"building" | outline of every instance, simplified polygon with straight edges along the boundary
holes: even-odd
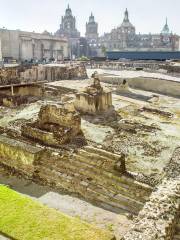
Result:
[[[109,33],[104,34],[99,40],[99,43],[103,46],[109,51],[128,50],[132,51],[133,50],[151,51],[155,50],[160,51],[171,51],[178,50],[178,37],[177,35],[171,33],[168,24],[167,19],[166,17],[166,22],[161,32],[156,34],[150,34],[152,33],[146,34],[136,34],[136,30],[134,25],[130,22],[129,17],[129,13],[127,9],[126,10],[124,14],[124,18],[122,24],[118,27],[114,29]]]
[[[88,56],[93,57],[98,56],[96,55],[100,55],[100,48],[99,39],[98,28],[98,24],[99,23],[95,22],[95,18],[93,14],[91,12],[91,16],[90,14],[89,20],[86,24],[86,32],[85,36],[87,40],[88,46]]]
[[[129,14],[127,8],[124,14],[124,18],[122,23],[119,27],[112,29],[112,31],[108,34],[104,34],[104,37],[101,37],[101,44],[105,46],[107,48],[105,49],[112,50],[125,49],[127,48],[134,47],[136,36],[136,30],[132,23],[130,22],[129,18]]]
[[[68,44],[67,40],[57,37],[52,35],[46,31],[42,34],[33,32],[27,32],[18,30],[14,30],[0,29],[1,49],[2,57],[4,60],[6,62],[12,59],[14,59],[18,61],[33,61],[31,60],[38,61],[36,60],[40,61],[47,60],[45,61],[54,60],[62,60],[62,59],[67,57],[68,55]]]
[[[80,37],[80,33],[76,28],[76,18],[73,16],[71,8],[70,9],[69,4],[65,12],[65,16],[62,16],[60,27],[55,34],[56,36],[61,37],[65,37],[68,39],[69,47],[69,57],[72,58],[76,57],[78,56],[79,42]]]
[[[95,22],[95,19],[92,13],[91,12],[91,16],[89,18],[89,22],[86,23],[86,32],[85,36],[88,41],[92,43],[97,42],[98,38],[98,24],[99,23]]]

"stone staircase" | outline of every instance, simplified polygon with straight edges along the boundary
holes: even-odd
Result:
[[[120,156],[106,151],[88,146],[81,149],[75,154],[63,156],[49,156],[47,161],[43,157],[36,163],[36,167],[35,177],[46,182],[47,183],[74,193],[78,194],[87,200],[92,202],[102,207],[116,211],[122,211],[122,209],[130,212],[136,215],[141,210],[144,204],[149,198],[152,191],[152,188],[147,185],[140,183],[120,172],[114,169],[114,165],[119,160]]]

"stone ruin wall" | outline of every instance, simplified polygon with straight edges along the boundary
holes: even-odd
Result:
[[[9,136],[4,135],[0,135],[0,151],[1,153],[0,164],[12,170],[18,171],[26,176],[31,177],[32,177],[33,174],[35,169],[33,164],[35,160],[39,159],[42,152],[43,152],[42,148],[36,147],[28,144],[8,137]]]
[[[91,68],[97,69],[98,68],[102,69],[115,70],[119,71],[120,70],[124,70],[128,69],[135,70],[143,70],[147,71],[160,72],[165,74],[170,73],[175,73],[179,74],[180,72],[180,66],[171,64],[171,63],[155,61],[130,61],[130,60],[126,62],[125,61],[121,62],[112,61],[106,62],[92,62],[91,64]],[[89,67],[89,65],[86,66]]]
[[[76,96],[75,107],[78,111],[87,113],[92,114],[96,114],[104,111],[104,112],[108,110],[111,106],[112,108],[112,96],[110,91],[108,92],[104,92],[99,95],[95,96],[90,95],[85,93],[81,94],[81,93],[76,94]]]
[[[112,70],[116,70],[137,69],[143,69],[148,70],[148,69],[152,71],[156,71],[160,68],[160,64],[158,62],[148,61],[149,62],[143,61],[136,62],[134,61],[130,61],[130,60],[126,62],[125,61],[119,62],[115,61],[99,62],[92,62],[91,67],[92,68],[96,69],[98,68]],[[162,63],[161,64],[162,66]],[[88,66],[89,68],[89,65]]]
[[[18,84],[20,81],[19,76],[20,78],[19,69],[18,67],[13,67],[15,68],[8,68],[0,69],[0,85]]]
[[[156,191],[152,193],[151,197],[149,202],[147,202],[135,221],[132,230],[121,240],[172,240],[175,233],[175,227],[179,219],[180,215],[180,177],[176,177],[178,178],[167,180],[169,179],[164,179],[162,183],[158,186]]]
[[[20,84],[21,83],[26,82],[47,81],[70,80],[68,79],[83,79],[87,78],[87,76],[86,69],[84,65],[74,64],[76,65],[63,65],[65,66],[59,65],[48,65],[28,66],[21,66],[9,68],[4,68],[0,69],[0,85]]]
[[[175,97],[179,97],[180,89],[180,82],[176,81],[172,81],[163,79],[153,78],[138,77],[136,78],[130,78],[126,79],[129,85],[129,87],[136,89],[144,90],[146,91],[155,92],[161,94],[167,95]],[[123,78],[112,76],[99,75],[99,77],[101,81],[106,83],[118,85],[123,83]]]
[[[50,81],[48,82],[61,80],[78,79],[83,79],[87,78],[87,76],[86,69],[84,65],[39,65],[40,66],[35,66],[23,72],[21,72],[20,77],[22,80],[23,81]]]
[[[80,116],[74,109],[74,108],[73,104],[66,104],[66,106],[60,106],[53,104],[55,105],[50,105],[42,106],[40,112],[39,111],[39,116],[37,121],[33,123],[28,123],[22,126],[21,131],[23,136],[27,137],[42,143],[48,146],[54,146],[59,147],[60,145],[70,141],[79,134],[80,136],[81,132],[81,120]]]

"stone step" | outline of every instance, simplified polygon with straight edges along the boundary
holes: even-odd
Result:
[[[92,153],[82,149],[80,151],[79,149],[78,155],[85,157],[89,160],[91,160],[91,162],[95,165],[103,165],[103,163],[107,163],[113,166],[115,165],[116,161],[112,159],[105,157],[107,156],[100,155],[96,153]]]
[[[69,191],[73,189],[73,192],[78,193],[86,199],[91,201],[96,202],[103,204],[106,204],[117,209],[123,209],[132,213],[137,214],[143,206],[143,204],[125,196],[120,194],[116,195],[114,195],[114,193],[109,191],[105,188],[96,184],[89,182],[84,182],[79,179],[81,179],[81,175],[77,176],[73,176],[73,172],[71,171],[63,170],[62,168],[61,172],[52,172],[51,170],[47,169],[44,167],[41,168],[42,173],[40,173],[40,177],[47,178],[47,175],[50,176],[52,175],[51,180],[53,181],[55,175],[57,175],[61,187],[64,188]]]
[[[140,197],[135,196],[132,191],[128,190],[124,188],[120,185],[115,187],[113,185],[107,184],[108,182],[107,178],[105,181],[102,177],[102,175],[96,174],[98,173],[93,174],[91,169],[88,170],[78,165],[76,169],[76,167],[73,161],[72,162],[67,160],[67,161],[58,163],[58,167],[56,166],[55,165],[56,172],[59,168],[59,172],[61,172],[64,174],[68,173],[70,175],[74,177],[72,173],[76,173],[76,176],[78,176],[78,178],[84,180],[85,182],[88,181],[88,184],[92,183],[96,185],[94,186],[99,186],[102,188],[106,187],[106,191],[108,191],[113,195],[117,195],[120,193],[128,198],[133,199],[133,201],[140,205],[146,201]],[[50,168],[52,172],[53,170],[52,164],[51,166],[46,166],[49,170]]]
[[[116,175],[119,174],[117,170],[114,169],[115,163],[116,162],[110,162],[109,160],[105,159],[102,157],[101,156],[97,157],[98,156],[91,155],[91,153],[87,153],[87,151],[84,155],[83,151],[82,151],[77,154],[77,159],[82,162],[87,163],[90,165],[93,165],[93,167],[98,167],[98,168],[112,173]]]
[[[124,179],[124,184],[127,185],[134,185],[136,189],[137,188],[141,188],[145,189],[145,187],[150,194],[153,189],[153,188],[146,184],[141,183],[136,181],[132,178],[128,178],[123,176],[122,174],[121,177],[121,178],[119,178],[120,172],[119,175],[117,171],[113,171],[108,169],[108,173],[108,177],[113,178],[113,179],[118,181],[120,179],[121,185],[122,184]],[[79,154],[76,156],[78,159],[78,160],[95,166],[95,165],[99,168],[100,166],[99,161],[90,158],[86,158],[83,154]],[[105,172],[104,172],[106,175],[107,169],[105,168],[104,168]],[[96,164],[97,163],[99,164]]]
[[[85,176],[86,178],[89,177],[93,179],[97,182],[103,184],[101,185],[105,185],[107,189],[116,191],[117,192],[121,192],[121,191],[125,194],[139,200],[144,203],[147,199],[144,196],[142,197],[137,194],[137,191],[138,189],[136,185],[134,187],[132,182],[129,184],[127,180],[126,184],[119,182],[114,181],[114,179],[108,176],[107,172],[106,172],[100,169],[100,170],[97,168],[95,168],[86,163],[83,163],[73,159],[69,160],[68,158],[66,161],[58,162],[58,164],[60,167],[60,169],[66,166],[66,167],[71,169],[71,171],[78,172]],[[121,179],[121,176],[118,177],[116,177]],[[58,169],[58,167],[56,164],[56,168]]]
[[[130,196],[134,199],[140,201],[144,203],[147,199],[143,196],[137,196],[137,188],[132,187],[132,185],[124,184],[122,184],[119,182],[114,181],[112,178],[107,175],[104,175],[104,171],[98,169],[78,161],[73,159],[65,159],[62,161],[56,161],[52,163],[49,163],[49,165],[46,165],[46,167],[52,170],[52,171],[55,169],[59,169],[59,171],[62,171],[62,169],[68,170],[68,169],[72,172],[77,173],[82,175],[83,179],[85,179],[89,178],[98,183],[104,186],[105,185],[108,190],[113,191],[116,193],[121,192],[125,195]],[[42,166],[45,166],[45,162],[42,162]],[[117,178],[121,178],[121,175],[120,177]]]
[[[119,160],[121,156],[120,155],[111,153],[102,149],[91,147],[93,146],[85,146],[84,148],[87,152],[94,153],[107,158],[110,159],[117,161]]]
[[[102,168],[100,173],[98,170],[98,166],[95,170],[94,168],[90,171],[92,172],[90,173],[95,172],[95,178],[98,174],[100,177],[99,181],[101,181],[101,180],[103,176],[106,180],[106,181],[110,187],[116,188],[120,190],[123,188],[124,189],[130,193],[132,191],[136,192],[139,186],[136,183],[136,181],[129,181],[129,178],[122,175],[116,176],[110,174],[105,170],[102,171]],[[80,166],[82,167],[83,166],[89,167],[89,163],[88,165],[87,163],[82,161],[82,157],[77,156],[77,159],[84,164]],[[143,196],[142,200],[143,202],[147,201],[147,197]],[[150,195],[150,192],[149,193]]]

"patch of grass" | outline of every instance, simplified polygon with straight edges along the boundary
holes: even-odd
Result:
[[[112,224],[108,224],[107,227],[108,230],[112,232],[114,228],[114,225]]]
[[[4,186],[0,185],[0,231],[9,236],[16,239],[21,240],[108,240],[113,239],[112,235],[108,232],[99,229],[89,224],[83,222],[78,219],[67,216],[53,209],[47,207]]]

